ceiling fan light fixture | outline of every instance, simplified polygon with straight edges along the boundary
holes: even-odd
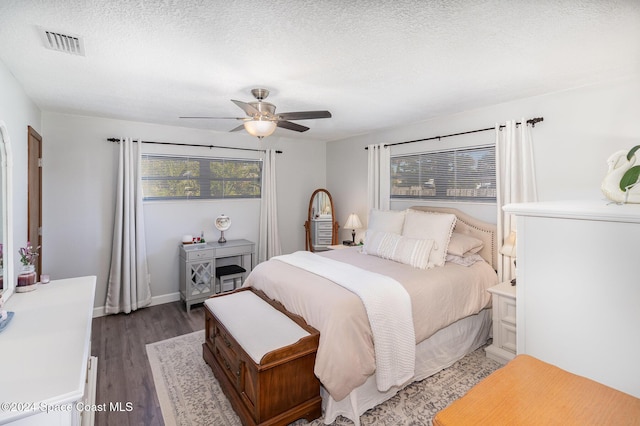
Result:
[[[253,136],[260,138],[269,136],[275,132],[277,125],[275,121],[265,120],[249,120],[244,122],[244,127],[247,132]]]
[[[260,139],[267,137],[274,133],[276,127],[297,132],[304,132],[309,130],[309,127],[292,122],[291,120],[305,120],[327,118],[333,117],[329,111],[299,111],[276,114],[276,105],[263,101],[269,94],[269,90],[258,88],[251,91],[257,101],[251,102],[245,102],[232,99],[233,103],[245,112],[246,117],[227,117],[183,116],[179,118],[193,119],[197,118],[210,119],[232,119],[244,121],[241,125],[235,127],[229,131],[234,132],[240,131],[244,128],[249,134]]]

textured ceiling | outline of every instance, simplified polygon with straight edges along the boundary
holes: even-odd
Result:
[[[232,120],[178,120],[180,115],[240,116],[244,114],[229,99],[251,101],[250,88],[263,87],[272,90],[269,99],[281,112],[326,109],[334,113],[331,119],[299,121],[312,129],[302,134],[278,128],[275,135],[332,140],[525,97],[640,73],[640,0],[499,0],[489,1],[457,0],[407,1],[278,0],[268,1],[197,0],[0,0],[0,58],[42,110],[64,112],[227,131],[239,124]],[[37,31],[37,26],[83,36],[86,54],[83,58],[45,49]]]

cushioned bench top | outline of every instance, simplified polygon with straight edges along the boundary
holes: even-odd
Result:
[[[263,356],[269,352],[295,343],[310,334],[284,314],[273,307],[251,291],[241,291],[222,296],[206,299],[205,304],[224,326],[257,365],[259,364]]]
[[[496,371],[475,386],[465,395],[437,414],[433,421],[433,426],[490,425],[617,425],[640,425],[640,399],[585,378],[571,373],[527,355],[519,355],[504,367]]]
[[[216,267],[215,273],[217,278],[219,278],[222,276],[238,274],[246,272],[246,269],[240,266],[236,265],[228,265],[224,266]]]

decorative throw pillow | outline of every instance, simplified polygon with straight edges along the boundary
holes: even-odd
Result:
[[[474,237],[457,232],[453,232],[451,236],[447,250],[447,253],[457,256],[467,256],[479,252],[483,247],[484,243],[480,240]]]
[[[447,250],[452,232],[456,222],[456,215],[447,213],[431,213],[408,209],[405,215],[405,220],[402,235],[410,238],[421,239],[425,240],[430,239],[435,240],[429,258],[429,266],[444,266]]]
[[[392,256],[392,260],[402,263],[407,264],[420,269],[427,269],[431,267],[429,263],[429,257],[433,247],[434,241],[430,240],[417,239],[406,237],[401,237]]]
[[[367,229],[366,235],[363,249],[364,253],[387,259],[391,259],[396,246],[401,236],[396,233],[379,231],[372,229]]]
[[[378,231],[369,229],[367,231],[365,243],[363,248],[365,253],[379,257],[410,265],[417,268],[424,269],[431,267],[429,263],[429,256],[434,243],[433,240],[424,240],[405,237],[395,233]]]
[[[389,232],[401,235],[405,218],[405,211],[399,211],[389,210],[385,211],[376,209],[371,209],[368,220],[368,229],[384,232]]]

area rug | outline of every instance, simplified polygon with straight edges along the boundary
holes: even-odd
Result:
[[[201,346],[204,341],[204,330],[147,345],[147,352],[164,421],[167,426],[225,425],[240,426],[241,422],[223,393],[210,368],[203,360]],[[485,357],[484,348],[479,348],[450,367],[426,379],[412,384],[384,403],[366,412],[361,418],[361,425],[430,425],[434,415],[453,401],[464,395],[469,389],[502,365]],[[295,422],[296,426],[306,425],[319,426],[324,425],[321,418],[309,423],[303,420]],[[332,424],[337,426],[352,425],[350,420],[340,417]]]

